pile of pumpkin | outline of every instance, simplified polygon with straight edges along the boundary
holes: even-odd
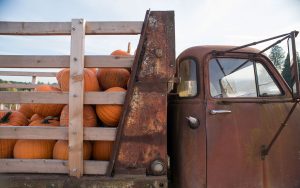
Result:
[[[59,104],[22,104],[19,110],[14,112],[0,111],[0,126],[69,126],[69,105]],[[27,140],[1,139],[0,142],[0,158],[37,159],[52,159],[68,160],[68,141],[64,140]],[[99,70],[91,68],[84,68],[84,91],[125,92],[130,74],[129,70],[124,68],[100,68]],[[103,105],[84,105],[83,112],[83,127],[95,127],[99,125],[104,126],[113,127],[117,127],[122,111],[122,105],[110,104]],[[99,160],[109,160],[111,155],[113,144],[115,142],[109,141],[83,141],[83,159],[86,160],[90,159]],[[56,76],[58,82],[59,88],[48,85],[42,85],[35,88],[35,91],[41,92],[64,91],[69,91],[69,85],[70,69],[62,69]],[[131,55],[123,50],[116,50],[110,55],[125,56]]]

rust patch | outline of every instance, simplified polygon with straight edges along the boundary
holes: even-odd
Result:
[[[174,76],[175,68],[170,66],[171,62],[175,62],[174,33],[174,12],[150,12],[147,24],[143,29],[143,33],[140,40],[143,40],[142,47],[139,45],[138,51],[133,66],[131,78],[125,101],[124,110],[119,126],[118,130],[115,150],[113,155],[114,159],[111,160],[110,167],[115,163],[114,170],[116,174],[142,174],[155,175],[150,171],[151,163],[155,160],[160,160],[167,166],[167,88],[169,78]],[[166,175],[166,170],[165,168],[159,175]]]

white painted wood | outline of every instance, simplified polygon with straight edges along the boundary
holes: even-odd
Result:
[[[0,21],[0,35],[71,35],[71,22],[12,22]],[[141,33],[143,22],[139,22],[133,21],[134,22],[126,21],[119,22],[86,22],[86,29],[85,33],[88,35],[109,35],[107,34],[116,35],[136,35]]]
[[[85,23],[84,19],[72,19],[71,45],[70,68],[70,81],[69,104],[69,175],[79,177],[83,175],[83,155],[82,151],[83,147],[83,121],[84,87],[84,63]]]

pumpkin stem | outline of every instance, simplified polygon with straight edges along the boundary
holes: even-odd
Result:
[[[128,52],[130,55],[131,49],[131,42],[128,42],[127,54]]]
[[[47,116],[47,117],[43,119],[42,123],[45,124],[50,124],[49,120],[58,120],[58,118],[56,117],[51,116]]]
[[[12,113],[10,110],[9,112],[8,112],[0,119],[0,123],[7,123],[9,120],[9,118]]]

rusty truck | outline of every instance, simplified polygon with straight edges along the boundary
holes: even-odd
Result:
[[[69,140],[69,160],[37,159],[0,159],[0,187],[34,187],[38,188],[47,187],[131,187],[226,188],[300,188],[300,158],[299,93],[299,82],[295,43],[296,31],[237,47],[231,46],[198,46],[187,49],[175,59],[175,27],[173,11],[147,11],[144,22],[89,22],[82,19],[75,19],[70,22],[0,22],[0,35],[71,35],[71,47],[70,56],[0,55],[0,68],[58,68],[71,67],[70,92],[45,93],[35,92],[15,92],[1,91],[0,96],[1,103],[57,103],[73,105],[69,110],[70,127],[52,127],[0,126],[0,139],[36,139]],[[131,75],[127,91],[119,93],[83,92],[82,85],[85,79],[79,79],[84,67],[131,67]],[[141,35],[135,55],[131,57],[111,56],[92,56],[84,54],[84,35],[123,35]],[[82,127],[82,109],[84,104],[123,104],[123,111],[117,128],[97,127]],[[272,45],[263,50],[254,49],[250,46],[274,39],[278,39],[273,45],[287,40],[291,61],[292,88],[287,84],[271,62],[264,54]],[[110,161],[82,160],[82,140],[107,140],[115,141]]]

